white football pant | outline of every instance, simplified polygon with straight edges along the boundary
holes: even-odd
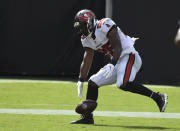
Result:
[[[127,54],[119,58],[119,59],[116,65],[111,77],[107,78],[106,79],[104,75],[103,77],[104,68],[105,69],[104,67],[99,70],[100,71],[90,77],[90,80],[97,84],[99,87],[105,85],[113,84],[116,83],[116,86],[119,87],[125,83],[128,82],[132,82],[135,78],[137,73],[140,69],[142,64],[142,61],[138,53],[139,52],[134,52],[136,53]]]

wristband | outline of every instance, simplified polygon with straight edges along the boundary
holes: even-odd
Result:
[[[86,81],[82,78],[79,78],[78,81],[82,82]]]

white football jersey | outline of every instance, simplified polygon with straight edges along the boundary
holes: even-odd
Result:
[[[91,36],[83,37],[82,35],[81,40],[83,47],[87,47],[97,51],[103,52],[106,55],[111,58],[113,58],[112,53],[113,55],[113,49],[110,43],[109,44],[109,39],[107,38],[107,34],[110,30],[112,27],[116,25],[114,21],[109,18],[103,18],[105,19],[98,20],[96,24],[97,24],[95,31],[95,38],[94,40]],[[121,31],[119,27],[117,27],[118,29],[118,33],[121,41],[122,47],[122,52],[120,57],[121,57],[125,54],[127,54],[131,53],[136,52],[133,45],[134,45],[135,40],[132,38],[126,35]]]

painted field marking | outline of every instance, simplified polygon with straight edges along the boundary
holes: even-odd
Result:
[[[5,105],[18,106],[59,106],[70,107],[74,107],[77,105],[73,104],[75,105],[67,104],[19,104],[5,103],[0,103],[0,105]]]
[[[15,79],[0,79],[0,83],[76,83],[72,81],[68,81],[56,80],[25,80],[21,79],[23,80]]]
[[[63,80],[65,81],[61,80],[32,80],[18,79],[0,79],[0,83],[77,83],[73,81],[69,81]],[[148,87],[153,88],[179,88],[180,86],[175,86],[161,85],[148,85],[144,84]],[[114,84],[112,84],[112,86],[117,86]],[[87,82],[84,83],[87,84]]]
[[[114,111],[95,111],[94,114],[95,116],[99,116],[114,117],[133,117],[150,118],[169,118],[180,119],[180,113],[164,113],[148,112],[130,112]],[[73,110],[51,110],[35,109],[5,109],[1,108],[0,111],[1,114],[30,114],[47,115],[79,115]]]

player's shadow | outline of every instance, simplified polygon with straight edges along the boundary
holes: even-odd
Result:
[[[156,130],[161,130],[172,129],[172,128],[162,127],[154,126],[128,126],[114,125],[108,125],[104,124],[106,125],[100,124],[96,124],[93,126],[101,126],[114,127],[118,127],[130,129],[149,129],[153,130],[151,129]],[[175,129],[174,127],[173,130],[174,129]]]

